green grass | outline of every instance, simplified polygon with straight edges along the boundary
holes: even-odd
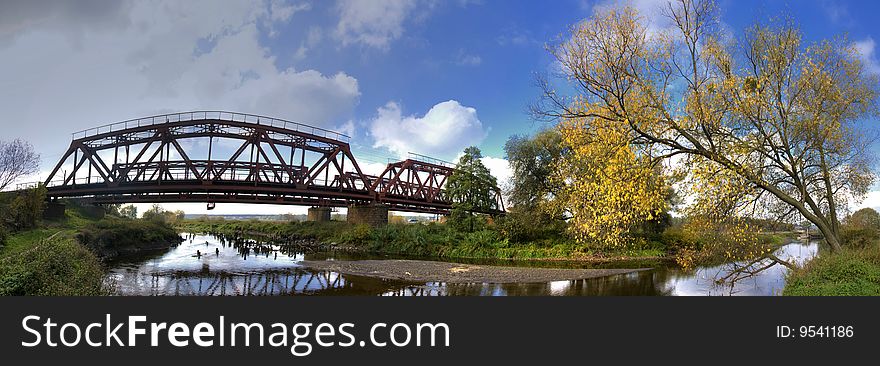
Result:
[[[826,252],[808,262],[805,266],[790,273],[783,294],[790,296],[876,296],[880,295],[880,249],[876,247],[861,249],[845,249],[837,253]]]
[[[104,282],[104,267],[95,253],[103,248],[121,245],[132,245],[179,238],[173,228],[163,224],[139,220],[131,220],[112,217],[98,218],[74,205],[69,205],[62,219],[54,221],[43,221],[38,228],[10,234],[0,252],[0,295],[79,296],[106,295],[110,292]]]
[[[0,295],[73,296],[93,296],[107,294],[103,281],[103,269],[101,264],[91,252],[76,241],[69,232],[62,231],[50,239],[43,238],[44,230],[37,230],[13,237],[17,243],[15,248],[5,249],[0,257]]]
[[[617,250],[598,250],[577,244],[564,237],[551,237],[524,243],[510,241],[497,231],[489,228],[468,232],[458,231],[445,224],[434,223],[426,224],[391,224],[376,228],[363,225],[354,225],[343,222],[280,222],[258,221],[192,220],[185,220],[176,226],[181,231],[220,234],[228,236],[255,236],[268,239],[295,238],[310,238],[325,244],[335,243],[340,248],[356,251],[426,257],[476,259],[533,260],[582,260],[657,257],[663,257],[666,253],[663,247],[644,245],[646,246]]]

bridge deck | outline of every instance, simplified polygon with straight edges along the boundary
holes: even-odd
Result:
[[[445,194],[446,179],[457,171],[446,162],[424,158],[391,162],[379,176],[364,174],[351,152],[346,135],[293,122],[268,117],[227,112],[199,111],[156,116],[120,122],[76,133],[68,149],[45,182],[49,197],[89,197],[97,203],[168,202],[215,202],[283,204],[338,207],[367,203],[384,203],[399,211],[448,214],[452,204]],[[504,209],[499,190],[495,187],[484,193],[493,197],[495,205],[480,210],[487,213],[503,213]]]

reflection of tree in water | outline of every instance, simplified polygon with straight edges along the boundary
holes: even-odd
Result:
[[[211,234],[223,248],[231,248],[235,249],[239,256],[246,261],[249,256],[263,256],[268,258],[273,255],[281,254],[292,257],[305,252],[302,248],[306,247],[299,242],[292,240],[278,242],[274,240],[262,240],[250,238],[240,235],[227,235],[219,233]],[[190,243],[195,238],[195,234],[189,237]],[[205,242],[207,247],[209,242]]]

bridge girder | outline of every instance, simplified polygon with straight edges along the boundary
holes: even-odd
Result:
[[[335,207],[374,202],[388,204],[392,210],[447,214],[452,207],[443,191],[448,177],[456,171],[452,167],[410,159],[389,164],[380,176],[370,176],[363,173],[343,135],[332,131],[266,117],[223,112],[187,112],[121,122],[78,133],[45,182],[49,197],[91,197],[97,203],[167,202],[238,202],[328,206]],[[502,213],[504,209],[498,191],[498,205],[486,213]],[[73,167],[68,171],[61,168]]]

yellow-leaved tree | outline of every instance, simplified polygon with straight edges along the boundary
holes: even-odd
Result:
[[[833,251],[840,248],[840,215],[850,201],[863,197],[874,180],[868,148],[873,134],[868,119],[876,115],[878,78],[867,71],[852,43],[843,38],[805,44],[800,31],[791,21],[777,20],[749,28],[742,37],[731,37],[720,30],[716,5],[712,0],[679,0],[666,4],[663,13],[671,25],[659,31],[646,29],[644,17],[630,7],[603,7],[586,20],[572,27],[566,39],[550,49],[574,93],[558,93],[549,81],[543,82],[543,97],[533,108],[539,115],[558,120],[568,152],[555,179],[567,185],[557,203],[573,215],[573,229],[582,237],[620,242],[623,228],[637,220],[650,218],[662,207],[663,189],[673,177],[678,178],[682,195],[690,199],[683,212],[707,225],[740,233],[740,242],[750,240],[744,218],[757,217],[780,219],[796,222],[803,218],[818,227]]]

